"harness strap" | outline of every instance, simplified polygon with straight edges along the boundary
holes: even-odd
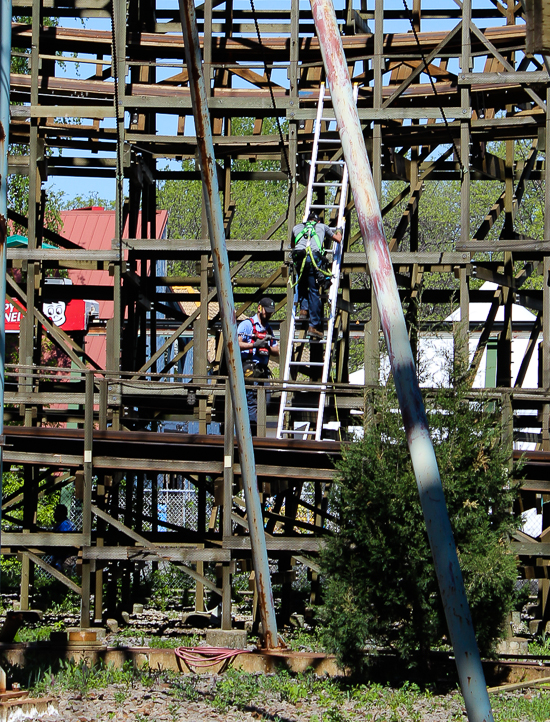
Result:
[[[312,236],[314,237],[319,251],[322,255],[324,253],[324,249],[322,245],[318,235],[315,229],[316,223],[313,221],[309,221],[304,224],[304,228],[302,230],[294,240],[295,246],[307,233],[308,240],[310,240]],[[309,248],[309,243],[307,247]]]
[[[314,268],[319,272],[328,278],[328,277],[332,277],[332,273],[326,271],[318,266],[316,262],[310,246],[308,245],[304,251],[304,254],[301,266],[298,271],[294,265],[296,273],[296,279],[294,283],[289,280],[289,285],[294,289],[299,282],[302,276],[305,265],[308,257],[309,257],[311,261]]]

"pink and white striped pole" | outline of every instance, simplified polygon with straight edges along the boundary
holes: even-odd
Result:
[[[336,117],[371,277],[393,373],[437,576],[457,665],[461,688],[470,722],[491,722],[493,718],[452,531],[450,524],[437,463],[429,432],[425,410],[415,370],[415,366],[402,309],[364,140],[354,99],[348,69],[338,28],[332,0],[310,0]]]

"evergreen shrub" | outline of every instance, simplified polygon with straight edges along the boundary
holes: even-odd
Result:
[[[450,643],[419,498],[394,387],[390,382],[375,395],[373,421],[365,430],[364,437],[345,449],[331,493],[331,512],[340,518],[340,531],[328,538],[321,555],[324,601],[322,616],[324,643],[343,666],[359,672],[365,661],[364,647],[390,647],[411,665],[426,661],[429,650]],[[521,522],[511,509],[516,495],[518,467],[510,473],[510,447],[502,443],[501,411],[498,400],[469,396],[467,383],[456,374],[453,389],[434,390],[425,400],[429,423],[480,652],[488,655],[502,632],[506,614],[513,609],[517,566],[509,547],[509,535]]]

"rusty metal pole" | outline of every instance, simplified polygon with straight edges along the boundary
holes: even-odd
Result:
[[[252,440],[240,351],[238,345],[236,317],[222,215],[208,104],[193,0],[179,0],[186,61],[188,69],[197,140],[212,251],[214,272],[220,307],[225,348],[243,481],[253,560],[265,646],[270,649],[279,646],[261,505],[258,489]]]
[[[415,367],[374,185],[360,124],[332,0],[310,0],[335,112],[369,267],[398,396],[440,590],[456,660],[461,688],[470,722],[490,722],[493,718],[452,531],[450,524],[438,468],[428,429],[427,419],[415,371]]]
[[[3,427],[4,405],[5,366],[5,307],[6,285],[7,207],[7,189],[10,93],[11,43],[12,13],[12,0],[0,0],[0,306],[1,310],[0,319],[0,497],[2,493],[3,463]]]

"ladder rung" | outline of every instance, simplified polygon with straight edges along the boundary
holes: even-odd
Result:
[[[327,166],[333,165],[337,165],[341,166],[345,165],[345,161],[340,161],[316,160],[314,165],[329,165]]]
[[[315,187],[341,187],[343,183],[335,181],[333,182],[320,182],[311,184]]]
[[[298,362],[291,361],[290,364],[292,366],[323,366],[324,362],[299,361]]]
[[[318,407],[305,407],[289,406],[285,406],[284,409],[286,411],[290,411],[311,412],[316,412],[318,411]]]
[[[330,139],[318,138],[317,142],[320,143],[325,143],[325,144],[329,143],[333,143],[338,142],[337,139]]]
[[[318,205],[311,204],[309,209],[335,209],[339,208],[339,204]]]
[[[312,435],[316,433],[316,431],[314,430],[290,430],[282,429],[281,432],[283,434],[292,434],[290,435],[299,434],[307,434]]]
[[[327,343],[326,339],[305,338],[303,339],[295,338],[292,343],[309,343],[313,342],[318,343]]]
[[[289,395],[290,393],[297,394],[309,394],[313,391],[327,391],[327,385],[323,383],[312,382],[307,384],[303,384],[299,385],[295,382],[292,386],[286,386],[285,390]]]

